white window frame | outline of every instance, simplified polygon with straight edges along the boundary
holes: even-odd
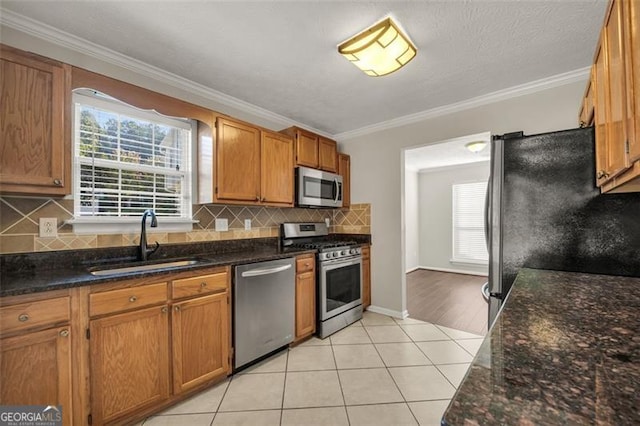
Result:
[[[141,216],[82,216],[76,213],[81,210],[80,199],[80,172],[82,160],[78,153],[80,134],[80,104],[93,106],[131,117],[191,130],[191,137],[189,143],[184,147],[185,165],[181,202],[181,216],[164,216],[158,215],[158,228],[147,227],[148,233],[159,232],[190,232],[197,221],[192,219],[193,188],[195,188],[193,165],[195,161],[195,155],[197,132],[196,121],[165,116],[155,111],[143,110],[127,104],[104,94],[88,89],[76,89],[73,94],[73,182],[74,218],[65,222],[72,225],[75,234],[108,234],[139,233],[141,224]],[[152,172],[161,172],[166,174],[166,170],[160,170],[154,167],[145,165],[138,165],[139,171]],[[101,159],[92,160],[99,165]]]
[[[456,223],[456,219],[457,207],[456,203],[457,199],[456,192],[456,187],[473,184],[483,184],[482,200],[482,204],[484,207],[484,197],[486,197],[486,186],[488,182],[485,180],[476,180],[478,181],[459,182],[451,185],[452,207],[451,217],[452,223],[451,231],[452,233],[452,253],[450,263],[476,265],[483,265],[488,266],[488,251],[487,253],[487,259],[462,257],[457,254],[456,239],[457,228]],[[483,217],[483,226],[478,229],[481,229],[484,236],[484,215]],[[471,229],[477,229],[476,227]],[[485,250],[486,252],[486,245]]]

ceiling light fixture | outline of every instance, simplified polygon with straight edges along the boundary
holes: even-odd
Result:
[[[487,145],[486,141],[479,140],[477,141],[470,142],[464,145],[470,151],[474,153],[478,153],[483,150],[484,150]]]
[[[414,58],[417,52],[416,48],[406,35],[402,33],[397,25],[389,17],[385,19],[339,45],[338,50],[344,57],[370,76],[382,76],[393,72],[405,65]]]

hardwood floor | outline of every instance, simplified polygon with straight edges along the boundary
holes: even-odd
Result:
[[[487,281],[487,277],[443,272],[422,269],[407,273],[407,304],[410,317],[436,324],[485,336],[487,329],[488,306],[481,294],[481,287]]]

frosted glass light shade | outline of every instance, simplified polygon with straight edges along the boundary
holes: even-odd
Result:
[[[415,57],[417,50],[407,36],[403,34],[395,23],[389,18],[385,19],[339,45],[338,50],[344,57],[370,76],[382,76],[394,72],[406,64]]]

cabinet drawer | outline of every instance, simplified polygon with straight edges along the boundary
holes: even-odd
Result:
[[[152,305],[157,304],[165,303],[167,299],[167,283],[154,284],[114,290],[90,294],[89,299],[89,306],[90,316],[95,316],[129,310]]]
[[[228,286],[228,275],[226,271],[208,275],[199,276],[191,278],[176,280],[171,283],[172,292],[172,299],[178,299],[193,296],[226,291]]]
[[[5,333],[49,325],[69,321],[70,315],[69,296],[52,299],[0,307],[0,332]]]
[[[313,256],[308,256],[304,257],[298,257],[296,260],[296,273],[298,274],[310,271],[313,271],[315,268],[315,260]]]

